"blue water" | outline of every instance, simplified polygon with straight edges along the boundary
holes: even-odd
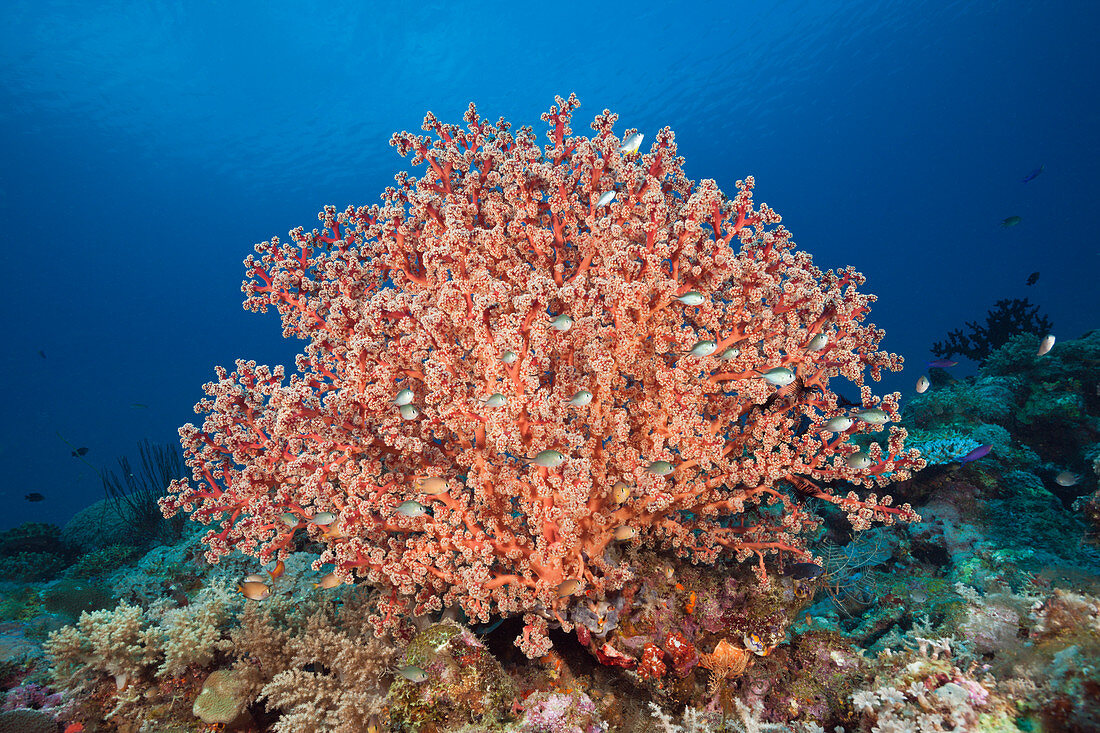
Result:
[[[3,418],[0,422],[0,529],[31,520],[61,522],[103,493],[91,468],[70,457],[70,446],[87,446],[89,463],[110,469],[142,439],[171,442],[218,365],[243,357],[266,363],[288,363],[301,344],[282,340],[276,317],[249,314],[240,307],[241,262],[255,243],[299,225],[313,227],[320,206],[372,203],[405,165],[386,143],[395,130],[417,130],[426,110],[457,123],[471,99],[486,116],[537,126],[555,96],[576,92],[583,103],[573,125],[579,135],[605,106],[648,135],[671,125],[692,178],[715,178],[726,191],[746,173],[757,176],[757,198],[779,210],[798,243],[827,268],[853,264],[870,278],[866,289],[881,296],[870,318],[887,332],[884,347],[908,356],[909,367],[885,381],[887,389],[911,390],[934,341],[967,320],[981,319],[996,299],[1028,296],[1050,316],[1060,337],[1073,338],[1100,324],[1097,295],[1100,48],[1095,39],[1100,12],[1094,3],[785,2],[701,3],[674,13],[664,4],[400,3],[365,11],[366,3],[90,3],[5,0],[0,6],[0,221],[4,258]],[[1026,185],[1020,179],[1042,164],[1044,173]],[[1000,221],[1015,214],[1023,223],[1003,230]],[[22,500],[32,490],[46,495],[40,504]],[[1034,287],[1024,285],[1032,270],[1042,274]]]

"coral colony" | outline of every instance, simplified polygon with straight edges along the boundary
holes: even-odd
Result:
[[[548,627],[574,630],[596,648],[583,623],[596,607],[627,603],[643,581],[625,555],[631,547],[660,550],[704,566],[726,558],[751,562],[763,582],[771,569],[816,561],[803,538],[822,522],[812,509],[827,502],[843,510],[855,529],[920,519],[911,508],[874,492],[924,466],[916,450],[904,450],[905,430],[892,426],[885,446],[852,439],[898,420],[899,393],[876,397],[863,379],[901,368],[901,357],[877,349],[883,332],[865,322],[874,296],[859,292],[865,279],[852,268],[824,272],[796,247],[776,212],[752,199],[754,180],[747,176],[727,198],[713,180],[689,181],[670,129],[660,130],[646,151],[634,129],[615,135],[616,114],[597,114],[590,137],[575,135],[570,125],[578,100],[571,95],[546,113],[548,145],[531,128],[484,120],[470,104],[463,128],[426,116],[422,134],[396,133],[390,142],[420,173],[401,173],[377,205],[320,212],[320,228],[261,243],[246,261],[245,306],[254,311],[278,310],[286,335],[307,341],[293,374],[240,359],[232,373],[220,368],[196,409],[205,420],[180,430],[192,478],[173,482],[161,507],[217,526],[204,537],[210,562],[238,549],[263,561],[286,557],[303,537],[325,546],[314,566],[335,565],[329,584],[364,582],[383,591],[370,621],[378,633],[397,630],[405,617],[459,608],[472,622],[522,614],[525,628],[516,642],[529,657],[549,652]],[[702,660],[717,675],[735,674],[747,649],[727,643]],[[843,408],[829,384],[839,377],[860,386],[861,407]],[[832,490],[837,481],[872,492]]]

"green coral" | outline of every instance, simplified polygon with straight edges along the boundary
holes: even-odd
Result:
[[[128,564],[137,557],[139,551],[136,547],[125,545],[111,545],[102,549],[93,551],[83,555],[73,567],[72,573],[75,577],[84,578],[89,578],[111,573],[123,565]]]
[[[22,552],[12,555],[0,556],[0,579],[18,582],[36,582],[50,579],[56,576],[66,565],[64,557],[60,555],[48,552]]]
[[[55,525],[44,523],[28,522],[0,533],[0,556],[14,555],[25,552],[58,552],[60,529]]]
[[[6,591],[0,595],[0,622],[15,621],[27,621],[41,613],[43,606],[38,592],[34,589],[25,587],[16,590]]]
[[[111,593],[99,585],[85,580],[62,579],[46,588],[41,595],[43,605],[48,611],[76,619],[84,612],[100,610],[113,606],[116,600]]]

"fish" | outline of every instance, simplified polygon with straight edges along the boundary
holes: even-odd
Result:
[[[581,581],[577,578],[563,580],[557,587],[558,598],[573,595],[580,585]]]
[[[868,408],[854,411],[852,416],[861,421],[873,425],[882,425],[889,421],[889,416],[886,412],[879,408]]]
[[[417,490],[427,495],[438,495],[447,491],[448,485],[445,478],[434,476],[416,479],[416,484]]]
[[[501,393],[494,393],[485,400],[485,405],[488,407],[499,407],[505,405],[508,399]]]
[[[551,321],[551,327],[552,329],[564,332],[569,330],[575,321],[568,314],[560,314]]]
[[[415,500],[407,500],[396,506],[396,512],[404,516],[415,518],[424,515],[427,510],[426,506]]]
[[[1040,344],[1036,356],[1042,356],[1050,351],[1055,343],[1056,339],[1054,335],[1048,334],[1042,340]]]
[[[743,636],[743,642],[746,649],[759,656],[766,656],[767,654],[766,648],[764,644],[757,634],[747,634]]]
[[[837,433],[843,432],[850,428],[854,421],[848,416],[841,415],[830,419],[825,424],[824,428],[830,432]]]
[[[89,449],[86,447],[81,447],[71,452],[72,457],[83,457],[88,453]]]
[[[717,343],[712,340],[700,340],[693,345],[689,352],[691,354],[696,356],[703,357],[713,354],[717,347]]]
[[[398,392],[393,401],[394,404],[400,407],[408,405],[414,400],[414,394],[412,390],[408,388],[404,388]]]
[[[621,504],[626,501],[630,494],[630,487],[625,482],[617,481],[612,488],[611,496],[612,500],[615,504]]]
[[[929,379],[926,375],[921,375],[918,379],[915,386],[915,389],[918,394],[922,394],[926,392],[929,388],[931,384]]]
[[[36,492],[32,492],[25,495],[25,500],[29,502],[38,502],[43,501],[45,497],[40,493]]]
[[[961,466],[984,457],[991,452],[993,446],[989,444],[984,444],[975,448],[959,459],[960,465]]]
[[[264,583],[267,581],[262,575],[258,574],[251,574],[244,577],[242,582],[247,583],[253,582]]]
[[[509,350],[504,352],[501,357],[501,361],[508,365],[514,363],[518,358],[516,354],[512,351]]]
[[[272,570],[268,571],[268,573],[272,580],[282,577],[285,573],[285,564],[283,560],[278,560]]]
[[[148,405],[143,403],[139,403],[135,402],[130,404],[130,407],[134,409],[147,409]]]
[[[551,449],[540,451],[533,459],[529,459],[528,462],[537,466],[550,469],[557,468],[566,460],[567,456],[561,452]]]
[[[406,420],[413,420],[419,416],[419,412],[415,406],[408,404],[399,406],[399,411],[402,418]]]
[[[614,200],[616,194],[615,191],[607,191],[601,195],[597,201],[596,207],[602,207],[610,203]]]
[[[777,367],[763,372],[759,372],[767,382],[773,385],[782,387],[791,384],[795,379],[795,375],[793,371],[786,367]]]
[[[1071,487],[1077,484],[1080,480],[1080,476],[1069,471],[1062,471],[1056,475],[1054,479],[1057,484],[1064,487]]]
[[[334,572],[330,572],[320,578],[319,581],[312,584],[314,588],[330,589],[341,584],[341,581]]]
[[[38,353],[39,354],[41,358],[45,359],[47,358],[45,353],[44,350],[39,350]]]
[[[311,517],[311,521],[314,525],[321,526],[326,526],[332,524],[337,519],[337,515],[334,512],[320,512],[316,513]]]
[[[333,524],[326,527],[325,528],[321,536],[325,539],[330,540],[335,540],[344,539],[347,537],[340,524]]]
[[[697,306],[701,304],[705,301],[705,296],[696,291],[689,291],[675,298],[676,300],[685,305],[690,306]]]
[[[1026,285],[1030,286],[1035,284],[1038,280],[1040,276],[1040,272],[1036,271],[1031,273],[1028,277],[1026,281]]]
[[[1039,176],[1045,169],[1045,165],[1040,165],[1039,167],[1033,170],[1020,180],[1025,184],[1033,180]]]
[[[281,520],[287,527],[295,527],[299,524],[300,520],[299,516],[292,512],[285,512],[280,515]]]
[[[636,153],[639,149],[644,136],[641,132],[635,132],[624,140],[623,144],[619,151],[625,154]]]
[[[871,465],[871,457],[866,453],[858,452],[849,456],[846,461],[847,466],[852,469],[861,470],[867,468]]]
[[[580,390],[574,394],[567,400],[568,404],[576,406],[583,406],[587,405],[591,402],[593,397],[592,393],[586,390]]]
[[[806,350],[812,352],[817,352],[822,350],[829,344],[829,338],[827,334],[821,333],[814,336],[810,341],[806,347]]]
[[[1010,216],[1001,221],[1001,228],[1008,228],[1016,226],[1021,223],[1022,217],[1014,215],[1015,216]]]
[[[248,599],[257,601],[266,599],[271,593],[271,589],[266,583],[253,580],[246,580],[238,584],[238,591]]]
[[[394,670],[398,675],[407,680],[414,683],[421,683],[429,679],[429,674],[423,668],[413,665],[405,665]]]
[[[615,529],[612,534],[615,539],[620,541],[624,541],[635,538],[638,533],[635,528],[627,525],[622,525]]]
[[[649,473],[660,476],[664,476],[668,475],[674,471],[674,467],[671,462],[663,460],[659,460],[650,463],[646,470]]]
[[[929,367],[938,368],[950,368],[958,365],[957,361],[946,359],[938,359],[927,362]]]
[[[812,562],[800,562],[786,565],[782,574],[797,580],[811,580],[820,576],[824,570],[822,566]]]
[[[722,360],[731,360],[737,358],[740,354],[739,348],[735,347],[730,347],[723,351],[719,358]]]

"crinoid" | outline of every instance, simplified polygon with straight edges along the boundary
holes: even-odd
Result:
[[[753,654],[749,650],[738,647],[732,644],[726,639],[721,639],[712,653],[701,653],[699,665],[711,671],[711,676],[708,688],[708,695],[715,695],[722,681],[740,676],[746,669],[751,661]]]
[[[823,588],[829,595],[837,609],[846,616],[851,616],[861,608],[873,603],[877,592],[877,583],[869,569],[886,561],[892,554],[892,548],[882,532],[875,530],[857,534],[848,545],[842,546],[826,540],[818,552],[823,561]]]

